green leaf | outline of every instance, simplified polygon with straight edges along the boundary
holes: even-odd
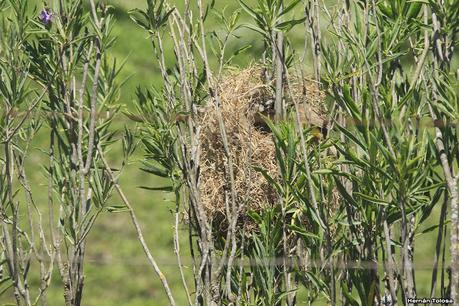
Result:
[[[338,129],[341,132],[349,139],[356,144],[365,152],[367,151],[367,147],[348,129],[343,127],[338,123],[336,121],[335,125]]]
[[[317,235],[313,233],[307,231],[305,228],[297,226],[298,225],[291,224],[293,225],[289,225],[289,228],[293,231],[299,234],[304,237],[310,238],[318,240],[321,240],[321,238]]]
[[[344,198],[346,200],[354,207],[359,207],[358,203],[354,200],[354,199],[347,191],[345,187],[344,187],[339,179],[340,178],[335,177],[334,178],[336,185],[337,188],[340,193]]]
[[[306,271],[305,273],[305,277],[315,286],[318,291],[324,291],[327,287],[326,283],[321,280],[321,278],[309,271]]]
[[[431,226],[423,230],[419,233],[416,235],[420,235],[425,234],[431,232],[438,228],[441,225],[437,224],[432,226]],[[444,225],[447,225],[449,222],[450,221],[446,221]]]
[[[174,191],[174,187],[172,186],[157,187],[153,187],[139,186],[139,188],[152,191],[159,191],[168,192],[172,192]]]
[[[349,289],[346,283],[344,282],[342,282],[343,291],[342,289],[342,291],[347,302],[348,302],[353,306],[360,306],[360,303],[354,298],[349,290]]]
[[[283,190],[282,186],[280,186],[278,182],[273,179],[268,173],[266,169],[256,166],[254,166],[254,168],[257,172],[261,173],[266,180],[273,186],[275,187],[277,191],[281,194],[283,194]]]
[[[344,101],[354,119],[360,123],[361,122],[361,118],[360,111],[351,94],[350,87],[348,84],[344,84],[343,87],[343,93]]]
[[[373,305],[374,303],[375,296],[376,292],[376,282],[374,279],[371,283],[370,287],[370,291],[367,298],[367,305]]]
[[[287,14],[297,6],[302,0],[294,0],[290,5],[285,8],[284,9],[279,15],[279,17],[283,17],[282,16]]]
[[[260,16],[259,15],[256,11],[251,8],[241,0],[238,0],[239,3],[244,10],[251,16],[255,19],[256,19]]]
[[[130,210],[124,205],[115,205],[113,206],[109,206],[105,208],[108,212],[113,213],[120,213],[127,212]]]
[[[408,11],[406,15],[406,17],[409,21],[409,19],[418,17],[419,13],[420,12],[422,7],[422,3],[426,3],[424,1],[416,0],[411,0],[413,1],[408,1],[409,5],[409,7]]]
[[[362,198],[367,201],[380,205],[383,205],[386,206],[390,204],[386,201],[361,193],[357,192],[354,192],[354,194]]]
[[[4,279],[0,280],[0,296],[1,296],[9,289],[13,286],[13,282],[10,277],[5,277]]]
[[[295,293],[294,292],[298,291],[297,287],[296,289],[294,289],[284,292],[279,295],[278,296],[275,303],[273,304],[276,305],[277,305],[281,303],[283,299],[291,293]]]
[[[302,17],[304,18],[291,20],[279,23],[275,25],[275,29],[277,29],[286,32],[290,31],[294,26],[303,23],[306,19],[306,17]]]
[[[245,45],[247,46],[242,46],[242,47],[237,49],[233,54],[235,56],[236,56],[243,53],[252,47],[252,45]]]
[[[147,167],[139,168],[143,171],[160,177],[167,178],[169,177],[168,172],[164,169],[162,169],[158,167],[151,165],[150,165]]]
[[[243,27],[247,28],[256,32],[260,34],[265,37],[269,37],[268,33],[263,29],[250,24],[244,24]]]
[[[321,169],[313,171],[313,174],[326,175],[330,174],[334,174],[335,172],[334,170],[328,169]]]

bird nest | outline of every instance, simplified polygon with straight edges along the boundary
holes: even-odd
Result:
[[[272,115],[269,101],[274,101],[274,93],[271,85],[266,82],[263,75],[264,68],[257,66],[252,66],[243,70],[231,69],[226,72],[218,90],[221,101],[219,107],[226,130],[229,154],[226,152],[219,124],[217,111],[215,103],[208,103],[199,116],[199,122],[201,126],[200,140],[201,144],[200,185],[201,200],[209,216],[218,223],[223,224],[232,206],[227,199],[231,199],[230,179],[228,170],[230,156],[233,165],[235,201],[240,210],[240,216],[249,210],[260,211],[277,203],[278,196],[274,188],[259,171],[255,171],[256,167],[266,170],[267,174],[276,179],[278,178],[278,167],[276,163],[275,150],[272,134],[262,125],[260,113],[268,117]],[[316,125],[325,122],[324,96],[315,82],[294,78],[288,81],[290,88],[286,87],[286,104],[293,98],[297,101],[301,102],[300,115],[302,121],[311,123]]]

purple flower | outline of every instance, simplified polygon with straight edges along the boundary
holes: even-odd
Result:
[[[53,15],[51,11],[48,9],[46,8],[42,10],[39,16],[40,21],[44,24],[47,25],[51,22],[52,15]]]

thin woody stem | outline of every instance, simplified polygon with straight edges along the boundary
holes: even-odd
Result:
[[[131,204],[123,191],[117,181],[114,174],[105,157],[102,149],[99,144],[97,148],[99,153],[100,158],[104,165],[105,169],[108,174],[110,179],[122,200],[128,209],[128,211],[137,234],[137,237],[148,260],[150,264],[153,268],[155,272],[160,279],[164,289],[167,295],[169,302],[171,306],[175,306],[176,304],[174,299],[169,285],[165,276],[162,272],[152,254],[146,242],[139,222]]]

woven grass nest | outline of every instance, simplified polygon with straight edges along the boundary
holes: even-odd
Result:
[[[220,85],[219,92],[221,103],[220,107],[227,133],[230,153],[232,158],[237,202],[238,206],[242,206],[242,215],[249,210],[260,211],[274,204],[278,197],[275,191],[261,174],[255,170],[254,166],[264,168],[270,176],[277,177],[278,169],[275,158],[275,150],[272,134],[260,125],[260,105],[275,97],[271,86],[264,81],[263,67],[254,65],[242,70],[238,69],[228,69]],[[228,163],[221,136],[214,103],[208,103],[199,119],[201,126],[201,171],[200,186],[201,198],[208,214],[212,219],[224,223],[230,203],[225,203],[225,194],[230,195],[229,179],[227,177]],[[297,102],[306,103],[305,108],[302,104],[300,110],[307,109],[308,117],[304,111],[300,111],[301,120],[305,123],[309,122],[314,125],[320,125],[325,121],[326,113],[324,105],[324,95],[319,89],[316,82],[295,78],[288,81],[290,88],[285,89],[287,105],[292,94]],[[264,110],[263,115],[270,116],[270,111]]]

